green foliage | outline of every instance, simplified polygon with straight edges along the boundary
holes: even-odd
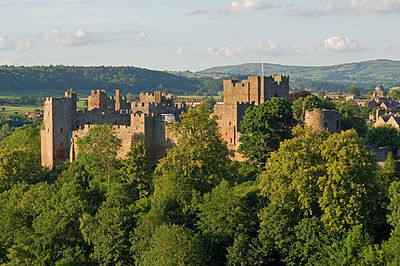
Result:
[[[149,92],[156,88],[170,91],[176,94],[193,93],[200,91],[204,94],[211,95],[217,95],[218,91],[222,90],[222,81],[220,78],[208,77],[207,75],[192,77],[186,75],[175,73],[170,73],[134,67],[107,67],[103,66],[91,67],[64,66],[61,65],[57,66],[42,66],[26,67],[0,66],[0,89],[8,93],[11,91],[16,94],[31,94],[40,92],[49,95],[60,94],[70,88],[80,88],[80,93],[90,93],[90,88],[102,88],[108,90],[112,90],[116,88],[122,88],[126,92],[130,92],[138,95],[141,91]]]
[[[367,125],[365,121],[368,117],[369,107],[360,107],[352,100],[347,101],[343,100],[334,101],[334,103],[341,116],[341,130],[355,129],[360,137],[365,137],[368,129]]]
[[[373,88],[378,84],[384,84],[386,88],[390,85],[398,87],[400,75],[400,62],[389,60],[373,60],[369,61],[327,66],[315,67],[295,66],[291,66],[275,64],[264,64],[264,68],[270,73],[284,73],[290,76],[291,88],[295,88],[302,89],[306,88],[316,92],[321,89],[332,92],[345,92],[349,86],[359,86],[365,88]],[[259,75],[260,69],[260,63],[248,63],[250,64],[233,65],[227,66],[215,67],[201,71],[200,73],[229,74],[252,75]]]
[[[260,105],[246,110],[245,115],[241,123],[241,130],[245,133],[240,136],[240,141],[239,152],[249,159],[250,162],[256,165],[264,165],[271,153],[278,148],[281,141],[290,137],[290,126],[294,123],[292,110],[288,101],[284,99],[272,98],[271,100],[267,101]]]
[[[1,142],[1,146],[10,149],[17,148],[19,149],[24,148],[30,152],[33,156],[33,154],[40,159],[41,142],[39,129],[31,125],[24,125],[24,126],[17,128],[12,134],[5,138]]]
[[[373,127],[369,130],[368,131],[366,135],[366,144],[375,147],[383,147],[387,146],[391,148],[393,152],[397,152],[397,151],[400,147],[400,134],[398,130],[392,126],[390,125],[380,125],[382,126]]]
[[[395,100],[399,100],[400,98],[400,90],[397,86],[396,88],[392,88],[387,95],[387,97],[389,97]]]
[[[189,192],[193,189],[202,193],[208,192],[223,179],[229,179],[229,173],[227,176],[227,171],[229,163],[228,152],[227,147],[220,137],[218,129],[218,125],[214,117],[210,117],[211,112],[205,108],[202,104],[182,115],[181,123],[175,122],[170,128],[178,138],[178,146],[169,150],[167,156],[161,160],[156,169],[155,192],[157,198],[160,194],[185,192],[179,190],[181,188]]]
[[[320,98],[312,94],[304,98],[302,97],[296,100],[292,103],[292,107],[297,119],[301,120],[303,115],[303,109],[305,110],[304,111],[311,110],[318,108],[323,109],[335,109],[335,107],[333,103],[327,100],[323,99]]]
[[[372,238],[363,230],[361,225],[353,227],[341,241],[337,241],[332,244],[328,251],[329,257],[328,265],[369,265],[373,261],[368,261],[368,258],[364,258],[364,257],[371,247],[372,242]],[[363,261],[369,263],[364,264]]]
[[[150,248],[144,252],[137,264],[142,265],[203,265],[202,257],[202,253],[199,246],[198,240],[192,231],[181,226],[175,225],[167,226],[169,225],[160,225],[154,232],[150,241]]]
[[[216,100],[212,97],[204,97],[203,100],[203,104],[204,104],[206,109],[212,112],[214,109],[214,105],[216,104]]]
[[[328,228],[335,231],[340,231],[359,224],[370,226],[374,223],[371,220],[373,217],[372,213],[376,211],[379,200],[376,196],[378,191],[375,177],[376,163],[372,154],[366,148],[354,130],[343,131],[341,134],[333,134],[325,142],[321,148],[321,153],[326,163],[326,175],[318,179],[318,184],[323,194],[318,200],[323,212],[321,219]]]
[[[377,186],[375,176],[375,162],[372,155],[365,147],[355,131],[345,131],[340,134],[335,134],[328,136],[326,132],[313,132],[307,128],[301,130],[297,128],[294,132],[300,136],[283,142],[278,151],[272,155],[266,167],[266,171],[260,176],[260,189],[262,194],[270,199],[271,203],[292,212],[301,211],[301,217],[306,217],[312,215],[318,215],[323,223],[329,230],[336,231],[346,230],[351,226],[359,224],[371,226],[371,214],[377,207]]]
[[[325,95],[326,94],[324,89],[320,89],[317,93],[317,95],[319,98],[323,98]]]
[[[12,149],[4,148],[0,148],[0,192],[9,189],[13,185],[19,183],[33,184],[39,182],[43,179],[44,175],[41,164],[40,157],[34,156],[37,154],[33,154],[28,150],[24,148],[16,148]]]
[[[131,195],[135,194],[130,191],[130,187],[124,184],[114,183],[108,191],[106,201],[104,201],[93,217],[87,213],[83,214],[80,220],[80,228],[86,242],[93,245],[94,251],[90,256],[99,263],[105,265],[132,265],[134,262],[130,252],[130,244],[129,237],[137,222],[132,217],[133,213],[130,208],[136,199]]]
[[[153,193],[152,171],[148,157],[142,142],[135,142],[128,153],[126,159],[122,160],[122,165],[119,171],[119,178],[127,184],[133,187],[137,190],[137,198],[146,197]]]
[[[86,170],[94,176],[98,178],[98,182],[102,182],[103,180],[107,180],[107,183],[110,184],[111,178],[117,171],[118,162],[116,158],[119,149],[121,145],[121,139],[115,136],[114,132],[111,125],[97,125],[90,128],[87,134],[83,137],[77,140],[78,150],[78,159],[84,166]]]
[[[359,96],[361,92],[359,88],[355,86],[352,86],[347,89],[348,93],[356,96]]]

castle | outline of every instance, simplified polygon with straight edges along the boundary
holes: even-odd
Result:
[[[335,110],[324,110],[320,109],[316,108],[318,109],[309,110],[305,111],[305,117],[304,121],[305,125],[312,127],[315,131],[326,129],[332,134],[335,133],[339,133],[341,130],[341,120],[339,112]]]
[[[223,103],[217,103],[214,108],[214,113],[217,117],[217,121],[219,125],[222,139],[227,142],[228,148],[235,151],[234,159],[239,160],[243,160],[240,154],[236,152],[239,146],[239,138],[242,132],[241,129],[241,122],[247,108],[255,105],[259,105],[274,97],[289,99],[289,76],[275,75],[272,76],[249,76],[248,79],[240,82],[236,80],[224,80],[223,86],[224,90],[224,99]]]
[[[141,93],[139,101],[128,103],[125,97],[121,97],[119,89],[115,91],[115,96],[107,97],[105,90],[92,90],[88,100],[88,111],[77,111],[77,97],[74,91],[66,91],[64,97],[54,98],[46,98],[44,102],[43,119],[43,125],[41,131],[41,154],[43,166],[51,169],[67,160],[74,160],[78,152],[76,140],[84,136],[92,125],[99,124],[111,124],[115,133],[122,141],[122,145],[118,153],[118,158],[123,158],[128,152],[133,142],[138,140],[142,141],[151,161],[155,165],[159,159],[165,156],[167,150],[174,142],[173,138],[169,136],[166,125],[178,119],[180,113],[186,111],[186,104],[174,104],[172,95],[157,91],[153,93]]]

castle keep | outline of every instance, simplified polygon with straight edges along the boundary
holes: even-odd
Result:
[[[67,159],[74,160],[78,152],[76,140],[86,134],[91,126],[98,124],[111,124],[115,133],[122,141],[122,146],[118,153],[118,158],[123,158],[128,152],[133,142],[137,140],[142,140],[152,163],[156,164],[159,159],[165,156],[167,148],[173,145],[173,140],[168,135],[166,124],[171,123],[178,119],[181,112],[186,111],[186,104],[175,104],[170,94],[166,95],[159,91],[152,93],[140,93],[140,101],[128,103],[125,97],[120,96],[119,90],[115,90],[115,96],[107,97],[105,90],[92,90],[88,100],[88,111],[77,111],[77,98],[75,92],[69,91],[65,92],[65,96],[58,98],[46,98],[44,102],[43,125],[41,131],[41,149],[42,165],[50,169],[62,163]]]
[[[289,99],[289,76],[274,75],[272,76],[249,76],[248,79],[240,82],[236,80],[224,80],[223,86],[224,90],[224,102],[220,104],[216,104],[214,108],[214,113],[217,117],[217,121],[219,125],[222,137],[227,143],[229,149],[236,151],[239,146],[239,138],[241,134],[240,125],[247,108],[255,105],[259,105],[274,97]],[[234,158],[241,160],[240,154],[236,153]]]

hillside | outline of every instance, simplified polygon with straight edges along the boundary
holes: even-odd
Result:
[[[313,66],[291,66],[275,64],[264,64],[264,70],[266,74],[281,74],[290,75],[292,87],[305,87],[309,86],[313,89],[319,89],[324,88],[330,90],[336,86],[340,88],[355,84],[360,86],[365,89],[369,89],[379,83],[387,87],[399,86],[400,82],[400,61],[382,60],[376,60],[328,66],[323,66],[319,67]],[[247,64],[216,67],[211,68],[198,72],[205,74],[224,74],[257,75],[261,72],[261,67],[259,63]]]
[[[157,89],[165,91],[169,91],[178,94],[202,94],[206,93],[211,95],[216,93],[222,89],[222,81],[211,77],[199,77],[193,78],[182,75],[177,75],[165,72],[133,67],[107,67],[103,66],[93,67],[63,66],[40,66],[26,67],[0,66],[0,95],[35,95],[39,94],[48,96],[61,95],[67,88],[72,88],[80,94],[89,94],[91,89],[101,89],[112,90],[118,87],[124,93],[130,92],[134,94],[151,91]]]

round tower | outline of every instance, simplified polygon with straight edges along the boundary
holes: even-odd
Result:
[[[337,111],[333,110],[332,110],[313,109],[315,110],[307,110],[305,113],[305,125],[312,127],[315,131],[326,129],[331,133],[336,133],[340,132],[341,128],[340,123],[340,115]]]

